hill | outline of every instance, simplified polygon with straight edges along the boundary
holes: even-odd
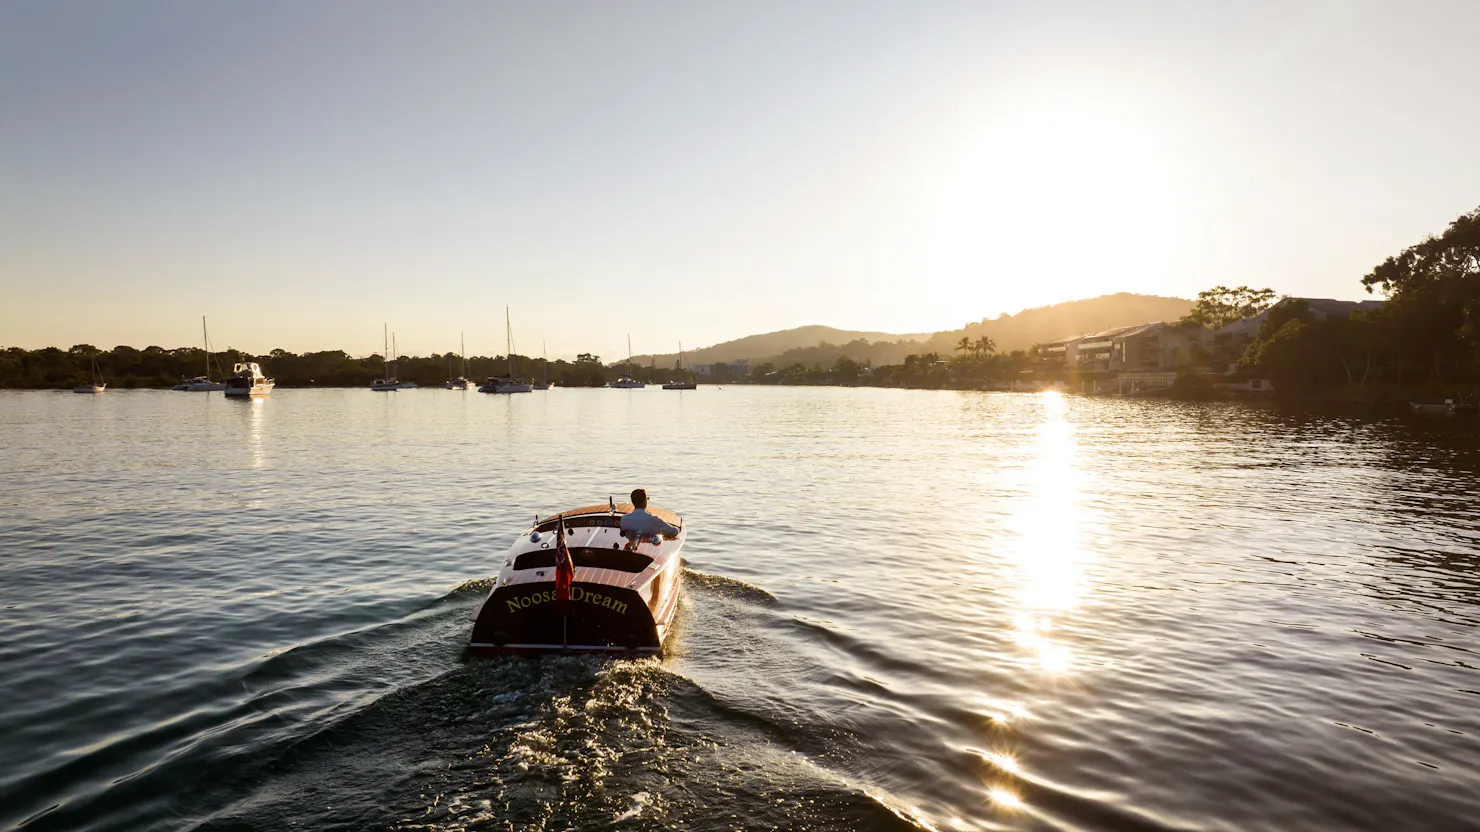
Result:
[[[907,354],[935,351],[948,356],[961,337],[990,336],[1000,352],[1009,352],[1067,336],[1093,332],[1119,326],[1178,319],[1192,309],[1192,301],[1179,298],[1119,293],[1030,309],[974,323],[961,329],[932,333],[898,335],[888,333],[852,331],[816,325],[751,336],[687,352],[686,359],[698,363],[727,362],[745,358],[753,365],[768,362],[780,365],[799,363],[809,366],[820,363],[828,367],[841,356],[876,365],[901,363]],[[638,356],[638,363],[672,366],[677,354]]]

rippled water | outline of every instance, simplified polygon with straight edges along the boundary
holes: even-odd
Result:
[[[689,392],[560,390],[508,398],[447,391],[281,391],[258,403],[184,392],[0,393],[0,829],[108,829],[1170,829],[1461,828],[1480,814],[1480,418],[1295,414],[1252,407],[949,392],[724,387]],[[689,572],[677,635],[664,661],[465,659],[468,617],[513,535],[536,513],[599,501],[640,484],[687,519]]]

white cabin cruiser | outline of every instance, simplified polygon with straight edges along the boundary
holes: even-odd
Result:
[[[634,510],[632,504],[609,504],[572,509],[534,524],[509,548],[492,589],[475,612],[470,647],[474,652],[531,654],[573,652],[624,655],[660,655],[675,619],[682,574],[681,551],[686,535],[681,518],[673,512],[650,506],[647,510],[680,530],[673,539],[624,533],[620,527],[622,516]],[[564,598],[557,582],[557,553],[563,520],[565,543],[574,569]]]
[[[477,390],[482,393],[497,393],[506,394],[531,392],[533,388],[530,384],[516,381],[507,375],[500,377],[488,377],[483,384]]]
[[[219,391],[224,390],[225,385],[211,380],[205,376],[200,376],[188,380],[184,380],[170,389],[174,391],[203,392]]]
[[[258,364],[253,362],[250,363],[236,363],[233,367],[233,375],[225,380],[224,395],[230,397],[254,397],[270,394],[274,386],[274,380],[263,375]]]

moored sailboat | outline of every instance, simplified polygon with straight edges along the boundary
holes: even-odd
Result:
[[[512,332],[508,308],[506,305],[506,360],[508,364],[508,371],[505,376],[497,377],[489,377],[478,391],[484,393],[492,393],[507,394],[531,392],[533,388],[531,384],[519,380],[517,373],[517,364],[512,341]]]
[[[690,370],[690,376],[688,380],[676,380],[662,385],[662,389],[667,390],[693,390],[697,388],[696,384],[692,379],[692,373]],[[683,359],[683,350],[681,342],[679,344],[680,350],[678,359],[676,365],[676,370],[681,376],[684,372]]]
[[[610,383],[608,386],[614,389],[641,389],[645,387],[645,384],[635,379],[632,374],[633,367],[630,334],[628,335],[629,357],[627,371],[615,381]]]
[[[103,393],[106,388],[106,384],[103,380],[97,364],[96,357],[92,357],[91,366],[91,380],[89,383],[76,385],[73,389],[73,393],[85,393],[90,394]]]
[[[202,316],[203,344],[205,352],[205,374],[188,380],[183,380],[171,388],[173,391],[202,392],[220,391],[225,389],[224,382],[211,381],[211,376],[212,353],[206,325],[206,317]]]
[[[413,382],[402,382],[397,379],[395,370],[397,361],[391,356],[397,352],[393,334],[388,333],[388,324],[386,324],[384,336],[386,340],[385,345],[384,368],[383,377],[373,381],[370,386],[371,391],[385,392],[414,388],[418,386]]]
[[[465,339],[460,332],[460,352],[461,368],[459,376],[443,383],[443,389],[456,390],[466,390],[472,387],[472,382],[466,378],[466,366]],[[449,359],[449,376],[451,373],[451,364]]]

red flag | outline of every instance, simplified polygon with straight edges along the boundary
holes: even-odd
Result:
[[[563,517],[558,521],[557,532],[555,574],[555,596],[557,607],[562,615],[568,615],[571,602],[571,586],[574,574],[573,564],[565,538]]]

